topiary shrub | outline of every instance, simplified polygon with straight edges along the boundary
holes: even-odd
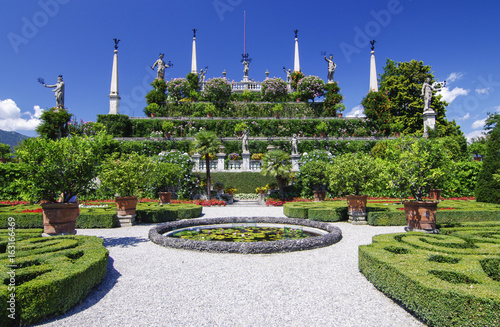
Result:
[[[71,118],[72,114],[68,113],[65,109],[59,109],[54,107],[49,110],[43,112],[40,118],[42,122],[36,129],[36,132],[42,137],[54,140],[64,137],[69,136],[68,128],[68,124]]]
[[[125,115],[115,114],[109,115],[98,115],[97,122],[102,124],[105,126],[107,134],[113,135],[115,137],[128,137],[132,136],[132,125],[130,121],[129,116]]]

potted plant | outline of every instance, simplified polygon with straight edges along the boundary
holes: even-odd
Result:
[[[340,118],[342,118],[343,115],[342,112],[345,111],[346,108],[344,104],[342,103],[338,103],[335,105],[335,109],[337,113],[337,117]]]
[[[283,110],[283,105],[280,103],[276,104],[275,104],[272,109],[274,114],[275,114],[276,119],[277,117],[278,119],[280,115]]]
[[[165,137],[169,139],[171,138],[171,134],[174,129],[174,123],[170,121],[164,121],[162,124],[162,130],[164,131],[165,135]]]
[[[316,127],[316,131],[321,135],[319,136],[324,137],[328,130],[328,124],[327,126],[326,122],[322,121]]]
[[[327,173],[330,189],[338,195],[346,195],[347,197],[349,222],[356,224],[366,224],[366,213],[367,197],[366,192],[374,188],[381,172],[380,167],[372,156],[362,153],[346,153],[335,158],[332,164],[328,166]]]
[[[300,168],[300,181],[302,185],[306,185],[313,188],[313,192],[314,196],[316,202],[320,202],[324,200],[326,191],[325,190],[325,185],[327,182],[327,177],[326,172],[328,164],[326,162],[318,160],[310,161],[304,164]]]
[[[90,185],[91,180],[97,175],[97,171],[104,158],[103,148],[111,141],[111,136],[100,133],[91,139],[87,136],[66,138],[55,140],[40,137],[27,139],[17,148],[16,154],[24,171],[28,173],[19,180],[18,185],[24,198],[29,200],[42,202],[44,235],[75,234],[75,228],[76,220],[79,215],[79,210],[76,196],[86,190]]]
[[[214,115],[216,111],[216,109],[215,105],[211,104],[207,104],[204,109],[204,113],[206,114],[208,118],[212,117],[212,115]]]
[[[445,183],[449,175],[449,169],[451,162],[449,155],[446,149],[437,143],[424,139],[415,139],[407,137],[395,140],[387,150],[386,154],[390,164],[388,169],[390,177],[390,185],[399,189],[402,194],[409,191],[415,200],[404,203],[408,226],[406,228],[407,231],[424,231],[432,233],[437,233],[436,224],[437,201],[424,201],[423,197],[428,194],[430,189]]]
[[[241,137],[244,130],[247,130],[248,128],[247,124],[245,122],[241,122],[241,123],[236,124],[234,129],[234,133],[239,136]]]
[[[119,156],[117,153],[107,160],[102,166],[99,178],[103,186],[108,188],[115,192],[115,201],[117,205],[117,210],[118,216],[124,216],[135,215],[138,198],[137,196],[148,182],[152,171],[152,161],[147,157],[138,155],[136,152],[131,154]]]
[[[179,183],[179,181],[182,176],[182,168],[176,164],[164,162],[155,162],[152,172],[151,183],[154,190],[158,193],[160,201],[160,205],[166,204],[170,204],[171,197],[172,193],[172,188]]]
[[[239,160],[240,156],[238,153],[230,153],[228,156],[229,160],[233,161],[235,160]]]
[[[260,194],[264,194],[267,190],[268,189],[264,186],[265,187],[257,187],[256,189],[256,193]]]

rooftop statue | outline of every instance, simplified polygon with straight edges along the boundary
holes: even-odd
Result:
[[[65,88],[62,75],[58,75],[58,81],[56,84],[52,85],[46,85],[42,77],[37,80],[45,87],[50,88],[54,88],[54,90],[53,90],[56,100],[56,104],[57,108],[62,109],[64,109],[64,100]]]

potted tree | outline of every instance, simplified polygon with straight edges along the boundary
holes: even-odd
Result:
[[[147,157],[138,155],[136,152],[131,154],[119,156],[117,153],[110,158],[102,165],[99,178],[103,186],[108,188],[116,194],[115,200],[117,207],[117,212],[118,216],[124,216],[135,215],[139,192],[148,182],[152,172],[153,168],[151,159]]]
[[[174,129],[174,123],[170,121],[164,121],[162,124],[162,129],[165,134],[165,137],[170,140],[172,132]]]
[[[154,189],[158,193],[160,201],[160,205],[166,204],[170,204],[171,197],[172,193],[172,188],[179,183],[179,181],[182,176],[182,168],[176,164],[164,162],[156,162],[153,168],[151,181]]]
[[[346,195],[347,197],[349,222],[356,224],[366,224],[366,213],[367,197],[366,192],[374,188],[381,172],[380,167],[372,156],[362,153],[346,153],[335,158],[332,164],[327,167],[327,174],[331,190],[338,195]]]
[[[327,182],[327,177],[326,172],[328,164],[326,162],[318,160],[313,160],[315,161],[310,161],[304,164],[300,167],[300,181],[302,185],[312,186],[315,202],[320,202],[324,200],[326,191],[325,190],[325,185]]]
[[[425,139],[415,139],[407,137],[395,140],[386,152],[389,164],[388,169],[390,177],[390,185],[399,189],[402,194],[409,192],[414,197],[414,201],[408,201],[404,202],[405,212],[408,226],[406,228],[407,231],[423,231],[433,233],[439,232],[436,228],[436,223],[437,201],[424,201],[423,197],[428,194],[431,188],[435,188],[445,183],[449,175],[449,169],[451,162],[449,155],[446,149],[435,142]]]
[[[324,137],[328,130],[328,126],[327,126],[326,122],[322,121],[316,127],[316,131],[321,135],[319,136]]]
[[[284,109],[282,104],[280,103],[276,104],[275,104],[272,109],[274,114],[275,114],[275,118],[279,118],[281,113],[283,110]]]
[[[18,184],[21,190],[23,197],[31,201],[40,201],[43,212],[44,235],[75,234],[75,228],[76,220],[79,215],[79,210],[76,196],[88,188],[92,179],[97,175],[98,166],[102,163],[104,156],[103,150],[111,141],[111,136],[100,133],[91,139],[87,136],[66,138],[55,140],[40,137],[27,139],[17,148],[16,153],[25,174]]]

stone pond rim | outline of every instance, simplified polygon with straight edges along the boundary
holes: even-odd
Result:
[[[180,249],[193,250],[220,253],[261,254],[289,252],[307,250],[328,246],[339,242],[342,238],[342,233],[339,228],[330,224],[322,222],[291,218],[269,217],[224,217],[218,218],[194,219],[170,222],[158,225],[150,229],[149,234],[149,239],[153,242],[162,246]],[[189,240],[165,236],[163,234],[176,229],[208,225],[227,224],[230,223],[263,223],[293,225],[308,227],[319,229],[327,232],[326,234],[307,238],[294,240],[290,239],[276,241],[258,242],[237,242],[211,241],[201,241]]]

